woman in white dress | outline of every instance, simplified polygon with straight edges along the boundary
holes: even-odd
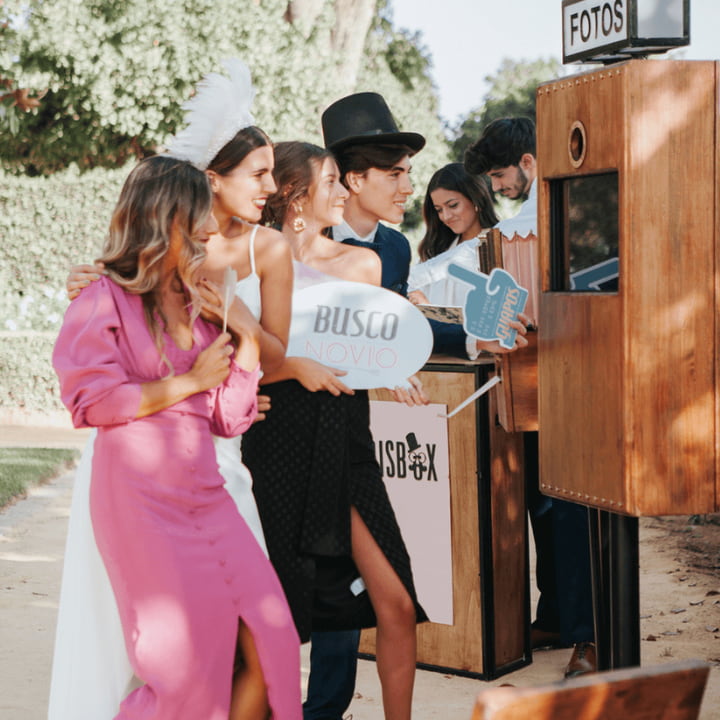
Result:
[[[190,161],[208,174],[213,192],[213,214],[220,228],[207,244],[207,257],[203,266],[204,276],[222,285],[226,266],[234,269],[239,279],[234,292],[261,323],[261,362],[265,372],[281,365],[288,339],[293,272],[291,251],[284,237],[278,232],[258,225],[266,200],[276,189],[272,174],[274,163],[272,146],[266,134],[254,125],[249,109],[254,94],[248,70],[238,59],[225,62],[230,78],[211,73],[201,83],[195,96],[185,105],[187,125],[171,142],[168,154]],[[77,470],[67,536],[47,720],[110,720],[117,712],[121,700],[138,684],[127,657],[116,603],[103,562],[96,547],[89,511],[89,492],[94,432],[87,443]],[[217,439],[216,444],[217,461],[229,492],[262,548],[267,552],[254,499],[250,474],[241,462],[240,438]],[[71,300],[103,269],[86,265],[74,268],[67,285]]]

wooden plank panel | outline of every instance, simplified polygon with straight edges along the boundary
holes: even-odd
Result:
[[[498,389],[498,412],[501,425],[508,432],[525,432],[538,430],[538,402],[537,385],[538,381],[537,332],[533,330],[527,334],[528,346],[516,352],[497,356],[496,362],[503,380]]]
[[[697,720],[709,672],[709,664],[696,660],[688,660],[647,668],[635,668],[588,675],[562,683],[533,687],[498,687],[481,692],[475,705],[472,720],[518,720],[525,717],[534,720],[613,720],[618,719],[649,720]]]
[[[506,432],[498,421],[496,412],[497,400],[501,393],[492,392],[490,397],[491,501],[492,548],[493,566],[494,646],[496,667],[501,668],[525,657],[525,632],[529,622],[527,547],[527,529],[524,474],[523,433]]]
[[[715,269],[715,302],[714,307],[715,329],[715,378],[716,382],[715,399],[715,453],[716,461],[715,478],[716,482],[715,493],[715,509],[720,511],[720,347],[718,343],[720,336],[720,253],[717,248],[720,241],[720,122],[716,120],[715,126],[714,181],[715,190],[714,207],[714,220],[713,224],[715,241],[714,263]],[[720,100],[720,63],[715,63],[715,97]]]
[[[669,64],[645,61],[630,66],[628,74],[628,143],[621,212],[627,262],[624,272],[625,318],[626,432],[628,497],[632,514],[711,512],[715,504],[715,411],[714,324],[707,315],[714,304],[714,206],[715,124],[715,62],[673,62]]]
[[[620,299],[616,296],[602,295],[545,293],[541,298],[541,318],[539,356],[540,477],[542,493],[618,512],[625,512],[622,453],[622,406],[623,382],[619,336]],[[602,347],[598,348],[595,341],[602,337]]]
[[[625,128],[624,82],[626,63],[540,86],[537,93],[538,113],[539,227],[541,287],[539,335],[539,367],[538,390],[541,490],[547,494],[616,511],[625,506],[622,453],[622,300],[617,296],[590,296],[586,294],[550,292],[550,232],[549,181],[554,178],[585,175],[618,168],[622,165]],[[580,168],[573,167],[569,151],[571,129],[576,122],[581,122],[586,132],[585,158]],[[597,142],[600,137],[611,137],[613,142]]]
[[[621,63],[613,67],[541,85],[537,92],[537,143],[538,177],[544,180],[548,178],[595,173],[612,168],[618,168],[622,161],[626,128],[624,120],[625,99],[623,93],[627,63]],[[576,169],[571,165],[568,145],[572,126],[575,121],[581,121],[586,130],[588,140],[585,159],[580,169]],[[612,142],[596,142],[600,137],[610,138]],[[541,232],[547,225],[540,223]]]

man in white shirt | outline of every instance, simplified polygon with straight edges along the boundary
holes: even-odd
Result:
[[[531,645],[536,649],[545,646],[573,646],[574,650],[565,672],[566,678],[596,671],[590,565],[589,536],[587,510],[583,506],[543,496],[539,490],[537,433],[524,433],[526,501],[535,540],[537,561],[537,584],[541,594],[531,632]],[[469,173],[490,177],[493,191],[513,200],[525,200],[515,217],[500,222],[497,226],[509,241],[537,234],[537,170],[535,125],[528,117],[496,119],[484,129],[481,137],[466,150],[464,164]],[[535,262],[520,262],[517,282],[537,294],[537,271]]]

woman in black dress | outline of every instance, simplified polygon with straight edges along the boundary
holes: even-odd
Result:
[[[380,474],[369,426],[368,392],[354,391],[344,385],[339,372],[306,358],[290,357],[280,369],[263,377],[263,392],[271,397],[272,409],[264,421],[255,425],[243,437],[243,457],[254,478],[254,490],[270,556],[285,590],[302,641],[308,641],[311,630],[335,630],[377,626],[377,660],[386,717],[410,720],[416,649],[415,624],[427,618],[416,597],[409,558]],[[295,287],[341,279],[380,285],[379,257],[370,249],[343,245],[323,235],[323,228],[341,223],[347,190],[340,184],[338,167],[329,151],[306,143],[292,142],[275,145],[275,175],[278,191],[266,208],[269,221],[281,225],[295,255]],[[410,390],[400,391],[399,399],[415,405],[428,402],[415,378]]]

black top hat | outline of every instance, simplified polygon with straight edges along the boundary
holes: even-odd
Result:
[[[336,151],[352,144],[393,144],[406,145],[416,152],[425,146],[425,139],[421,134],[410,132],[400,132],[384,98],[379,94],[371,92],[362,92],[344,97],[332,104],[323,112],[321,121],[325,146],[330,149]]]

